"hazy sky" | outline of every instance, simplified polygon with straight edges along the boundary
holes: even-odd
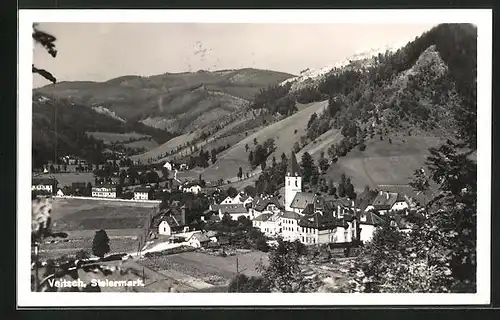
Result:
[[[248,24],[142,23],[40,23],[39,28],[52,34],[56,37],[57,58],[53,58],[38,44],[34,49],[34,62],[37,67],[44,68],[53,73],[59,81],[81,80],[104,81],[123,75],[135,75],[148,76],[168,72],[227,69],[250,67],[274,70],[297,74],[305,68],[320,68],[334,63],[360,50],[382,47],[388,44],[401,44],[412,40],[433,26],[428,24],[390,24]],[[35,74],[33,84],[37,87],[49,84],[47,80]]]

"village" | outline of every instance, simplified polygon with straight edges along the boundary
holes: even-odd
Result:
[[[149,227],[147,233],[143,235],[141,245],[145,246],[147,242],[159,237],[168,243],[183,243],[195,247],[202,247],[218,241],[215,230],[206,230],[207,223],[220,223],[225,219],[250,225],[264,235],[268,244],[273,244],[278,239],[292,242],[297,240],[306,245],[320,245],[327,244],[347,248],[359,246],[371,239],[376,228],[385,221],[402,231],[410,231],[412,227],[408,217],[416,217],[424,218],[424,209],[420,208],[417,201],[405,194],[380,190],[366,190],[354,199],[303,191],[303,183],[300,167],[292,151],[289,161],[282,191],[280,195],[272,194],[249,195],[244,190],[227,192],[219,186],[210,187],[202,180],[181,182],[177,177],[177,169],[167,162],[161,167],[162,179],[153,169],[132,171],[128,168],[128,172],[111,162],[95,169],[93,173],[97,184],[74,182],[70,185],[60,187],[58,181],[46,172],[49,177],[33,178],[32,193],[39,195],[52,195],[56,198],[79,198],[91,200],[109,200],[153,203],[155,206],[146,223]],[[185,196],[205,200],[195,213],[186,210]],[[75,165],[81,168],[82,164],[75,159],[66,160],[65,164]],[[133,187],[138,182],[142,184]]]

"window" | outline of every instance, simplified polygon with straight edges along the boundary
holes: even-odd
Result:
[[[288,181],[288,186],[290,186],[290,181]]]
[[[298,187],[298,182],[296,178],[295,182],[295,186]]]

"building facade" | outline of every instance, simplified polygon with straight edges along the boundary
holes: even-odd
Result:
[[[116,198],[117,196],[117,191],[116,187],[112,186],[95,186],[93,187],[92,188],[92,197],[107,198]]]

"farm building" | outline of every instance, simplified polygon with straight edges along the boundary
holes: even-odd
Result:
[[[218,213],[221,220],[225,214],[229,214],[232,220],[237,220],[240,216],[244,216],[248,218],[250,218],[250,214],[246,208],[243,204],[226,204],[222,205],[218,205]]]
[[[372,204],[366,207],[365,211],[376,210],[379,214],[384,215],[391,211],[396,211],[408,209],[409,207],[404,196],[401,193],[380,191],[377,197],[373,200]]]
[[[32,190],[40,191],[44,191],[48,193],[54,194],[59,183],[58,182],[55,178],[34,178],[32,181]]]
[[[202,188],[199,184],[195,183],[191,184],[187,184],[182,187],[182,191],[186,193],[190,193],[197,194],[201,192]]]
[[[282,207],[277,198],[268,196],[264,196],[262,197],[258,197],[253,200],[250,206],[249,211],[251,219],[255,218],[262,214],[269,214],[271,215],[275,213],[280,212]]]
[[[92,187],[92,197],[107,198],[115,198],[120,195],[118,194],[117,193],[117,188],[114,186],[110,186],[102,185],[100,186],[96,186]]]
[[[206,235],[196,232],[198,233],[194,233],[186,240],[190,246],[195,247],[193,248],[198,248],[207,246],[211,241]]]
[[[145,187],[136,187],[134,190],[134,200],[150,200],[152,199],[153,191],[151,188]]]

